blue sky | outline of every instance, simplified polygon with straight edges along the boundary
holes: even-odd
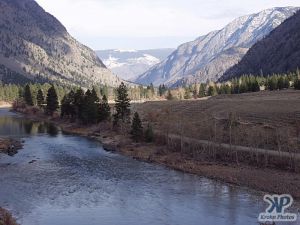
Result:
[[[300,6],[300,0],[37,0],[38,3],[47,11],[59,19],[66,27],[71,35],[78,39],[81,42],[96,50],[117,48],[122,49],[135,49],[174,48],[183,43],[192,40],[213,30],[220,29],[237,17],[257,12],[267,8],[283,6]]]

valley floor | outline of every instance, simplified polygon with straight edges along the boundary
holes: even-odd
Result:
[[[300,92],[288,90],[277,92],[264,92],[225,96],[219,96],[203,101],[177,101],[149,102],[142,104],[134,104],[131,110],[140,112],[145,128],[147,123],[151,123],[156,134],[156,143],[134,143],[126,132],[114,132],[110,123],[86,127],[60,119],[51,119],[51,121],[62,127],[64,131],[93,138],[101,142],[105,149],[118,152],[139,160],[161,164],[177,170],[192,173],[237,185],[245,186],[270,193],[288,193],[296,198],[300,198],[299,147],[298,125],[300,120]],[[212,143],[222,143],[232,147],[232,149],[216,148],[212,145],[200,146],[188,143],[188,139],[207,140]],[[254,150],[246,154],[234,148],[235,144]],[[27,115],[30,119],[41,120],[48,120],[42,113],[35,115]],[[255,149],[265,149],[276,152],[275,156],[262,152],[255,151]]]

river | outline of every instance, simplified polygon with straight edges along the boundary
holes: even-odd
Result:
[[[89,139],[77,136],[65,134],[58,128],[50,124],[27,121],[23,118],[5,109],[0,109],[0,136],[20,138],[24,141],[24,148],[14,156],[0,155],[0,206],[7,208],[15,215],[21,225],[251,225],[257,224],[258,213],[265,211],[267,206],[263,199],[263,193],[246,188],[233,186],[201,177],[172,170],[158,165],[141,162],[113,153],[105,151],[99,143]],[[300,224],[299,221],[285,224]]]

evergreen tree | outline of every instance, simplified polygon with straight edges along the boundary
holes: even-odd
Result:
[[[227,83],[225,86],[225,94],[231,94],[231,88]]]
[[[75,102],[75,97],[74,99],[75,94],[72,90],[70,93],[65,95],[62,100],[61,105],[61,117],[70,116],[72,118],[74,118],[76,114],[76,110],[74,102]]]
[[[197,99],[198,95],[197,90],[197,86],[196,83],[193,87],[193,92],[192,90],[193,96],[194,97],[192,98]]]
[[[260,86],[257,80],[255,79],[253,84],[252,87],[252,91],[255,92],[259,92],[260,90]]]
[[[118,121],[121,120],[122,122],[126,122],[129,120],[130,112],[130,100],[128,97],[128,92],[127,88],[123,82],[122,82],[120,86],[117,89],[117,97],[115,106],[116,112],[116,113],[114,116],[114,125],[118,125]]]
[[[190,90],[189,88],[185,88],[185,89],[184,99],[188,100],[186,99],[191,99],[191,95]]]
[[[42,108],[45,102],[44,96],[42,91],[43,90],[39,89],[37,95],[36,99],[37,97],[37,105],[41,108]]]
[[[21,99],[25,98],[24,97],[24,92],[23,88],[19,88],[18,94],[18,98]],[[1,96],[4,96],[3,92]],[[4,100],[6,99],[1,99]],[[3,86],[3,88],[4,88],[4,87]]]
[[[74,96],[74,105],[77,118],[77,119],[82,120],[83,118],[83,114],[82,116],[83,112],[84,98],[84,92],[80,87],[76,92]]]
[[[159,85],[159,89],[158,90],[160,98],[163,94],[163,92],[162,85]]]
[[[279,90],[281,90],[285,88],[284,78],[281,76],[278,78],[278,81],[277,86]]]
[[[46,113],[49,115],[51,115],[59,108],[58,97],[55,89],[54,86],[51,86],[48,91],[46,101],[47,104],[46,109]]]
[[[143,129],[141,121],[138,113],[136,111],[135,113],[132,121],[131,132],[131,133],[133,140],[137,142],[142,139],[143,135]]]
[[[155,93],[155,91],[153,83],[151,83],[150,86],[150,90],[153,96]]]
[[[160,85],[158,89],[159,96],[161,97],[166,93],[167,89],[164,84],[162,85]]]
[[[110,108],[106,95],[103,95],[102,101],[99,106],[99,111],[98,115],[99,115],[98,119],[101,123],[101,121],[109,120],[111,115]]]
[[[215,86],[209,86],[208,91],[208,96],[216,96],[217,95],[217,91]]]
[[[232,82],[231,89],[231,93],[234,94],[239,94],[240,93],[239,88],[240,90],[239,84],[239,80],[237,79],[233,79]]]
[[[93,91],[87,90],[87,92],[85,93],[83,105],[82,110],[82,121],[87,124],[96,123],[98,119],[98,103],[94,100],[96,100],[95,92],[94,94]]]
[[[95,88],[93,88],[91,93],[91,97],[92,99],[95,103],[99,103],[99,98],[96,92]]]
[[[199,92],[199,97],[202,98],[206,96],[206,92],[205,88],[206,90],[205,84],[201,83],[200,85]]]
[[[284,88],[289,88],[290,86],[289,78],[286,76],[284,76]]]
[[[167,89],[167,88],[163,83],[162,88],[162,95],[164,95],[166,93]]]
[[[278,81],[276,76],[270,76],[272,77],[268,77],[267,82],[267,89],[273,91],[273,90],[277,90],[278,88]]]
[[[145,132],[145,141],[149,143],[154,141],[154,135],[152,127],[149,123]]]
[[[300,71],[298,67],[297,66],[296,73],[297,79],[300,80]]]
[[[300,79],[296,78],[294,82],[294,89],[299,90],[300,90]]]
[[[25,86],[24,93],[24,99],[26,104],[30,106],[33,106],[34,105],[33,102],[31,91],[30,87],[28,84]]]

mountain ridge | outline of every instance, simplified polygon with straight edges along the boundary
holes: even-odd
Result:
[[[284,73],[295,72],[300,65],[300,33],[299,29],[300,25],[300,10],[296,14],[289,18],[276,28],[267,36],[263,39],[255,44],[250,49],[240,62],[226,71],[226,72],[222,78],[221,81],[230,79],[234,77],[238,77],[244,74],[265,75],[271,75],[275,73]]]
[[[128,80],[133,80],[139,75],[145,72],[153,66],[165,59],[175,49],[166,48],[161,49],[155,49],[139,50],[131,49],[127,50],[123,49],[117,49],[99,50],[95,52],[99,57],[103,59],[103,63],[113,72],[123,79]]]
[[[110,72],[92,50],[86,46],[80,43],[69,34],[64,26],[52,15],[48,13],[33,0],[0,0],[0,65],[5,69],[0,70],[0,78],[3,83],[7,83],[7,80],[13,81],[18,84],[18,77],[26,79],[33,82],[53,82],[70,85],[85,86],[87,87],[95,84],[107,84],[111,86],[115,86],[122,81]]]
[[[260,40],[300,8],[294,7],[277,7],[275,8],[267,9],[257,13],[239,17],[220,30],[210,32],[206,35],[201,36],[193,41],[180,45],[168,58],[137,78],[134,82],[145,84],[152,83],[157,86],[164,83],[169,86],[174,86],[186,84],[190,84],[196,82],[205,82],[208,80],[215,81],[219,79],[227,69],[237,63],[246,53],[253,44]]]

